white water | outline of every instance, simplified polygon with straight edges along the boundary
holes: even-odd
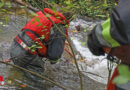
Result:
[[[82,42],[81,39],[84,38],[82,34],[83,33],[78,32],[80,33],[69,32],[71,33],[70,35],[74,45],[78,52],[81,52],[79,53],[83,56],[81,57],[84,57],[84,61],[82,63],[79,59],[78,63],[81,71],[85,71],[82,73],[84,74],[90,77],[90,78],[102,83],[105,83],[106,85],[107,81],[108,74],[107,65],[107,59],[106,61],[105,56],[95,56],[91,53],[87,47],[88,46],[83,46],[82,44],[83,40]],[[87,27],[85,26],[89,26],[89,28],[91,28],[95,25],[97,25],[95,24],[100,22],[88,22],[84,20],[80,19],[75,19],[77,20],[73,20],[70,24],[71,28],[68,29],[72,30],[76,30],[75,26],[79,25],[85,28]],[[90,74],[89,74],[85,72],[90,72],[95,74],[98,75],[99,75],[99,76],[97,76]],[[86,37],[87,35],[87,33],[82,31],[80,32],[86,33]],[[87,41],[83,41],[86,42],[87,44]],[[102,77],[98,77],[100,76],[101,76]]]

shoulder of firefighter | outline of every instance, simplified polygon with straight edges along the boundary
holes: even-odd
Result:
[[[128,0],[120,0],[118,6],[116,6],[110,16],[107,20],[100,24],[97,24],[88,36],[88,47],[93,54],[96,55],[104,55],[105,52],[108,53],[113,49],[113,55],[117,56],[118,57],[124,61],[125,62],[130,64],[130,56],[128,55],[130,52],[130,17],[129,19],[130,12],[128,7],[130,6],[130,1]]]

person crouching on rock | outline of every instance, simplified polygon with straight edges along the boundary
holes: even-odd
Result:
[[[56,63],[56,62],[61,56],[63,52],[64,48],[64,44],[66,39],[65,35],[68,36],[68,29],[64,27],[66,26],[64,25],[69,25],[69,22],[61,13],[57,12],[59,11],[55,12],[48,8],[44,8],[44,10],[43,12],[41,11],[36,12],[37,16],[36,16],[29,21],[22,29],[20,33],[15,37],[13,43],[12,42],[10,53],[11,59],[14,63],[15,64],[22,67],[35,72],[41,74],[44,72],[44,64],[43,57],[48,58],[52,64]],[[59,28],[61,31],[61,32],[57,30],[57,28],[52,24],[52,20]],[[46,17],[48,15],[51,20],[50,22],[50,20]],[[44,15],[45,13],[47,15]],[[64,34],[64,35],[62,34],[63,32]],[[44,14],[42,13],[44,12]]]

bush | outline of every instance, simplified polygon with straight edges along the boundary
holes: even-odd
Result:
[[[57,4],[58,4],[64,8],[61,8],[61,9],[66,11],[66,12],[71,10],[73,13],[74,14],[78,14],[84,16],[88,16],[94,18],[99,18],[106,19],[109,15],[109,14],[115,6],[116,1],[114,0],[63,0],[65,1],[61,0],[45,0],[48,2],[52,4],[56,3]],[[28,2],[33,6],[37,8],[38,8],[37,5],[41,7],[39,8],[44,8],[49,6],[40,0],[36,0],[32,1],[33,0],[25,0]],[[34,1],[36,2],[34,4]]]

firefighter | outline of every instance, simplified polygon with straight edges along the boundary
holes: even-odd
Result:
[[[66,40],[65,35],[68,36],[68,28],[67,28],[64,26],[69,24],[69,22],[61,13],[53,11],[52,10],[48,8],[44,8],[44,11],[40,11],[36,12],[37,16],[36,16],[29,21],[22,29],[20,33],[15,37],[13,42],[11,46],[10,53],[11,59],[14,63],[14,64],[18,65],[27,69],[38,73],[41,74],[44,72],[44,64],[43,57],[48,58],[52,64],[56,63],[57,61],[61,56],[63,52],[64,48],[65,38]],[[58,26],[61,31],[61,32],[58,30],[57,29],[51,22],[52,20]],[[50,22],[50,20],[47,17],[48,15],[51,20]],[[45,13],[45,15],[44,16],[43,12]]]
[[[121,59],[121,64],[124,64],[130,66],[130,17],[129,19],[130,11],[129,7],[130,5],[130,0],[120,0],[118,4],[118,6],[116,6],[108,19],[104,22],[100,24],[97,24],[88,36],[88,47],[89,49],[93,54],[98,56],[103,55],[106,53],[108,53],[108,59],[113,60],[115,56],[120,59]],[[118,68],[116,68],[111,79],[108,84],[107,89],[108,90],[130,90],[130,82],[127,83],[122,85],[117,85],[112,82],[114,78],[118,75],[119,75],[118,70]]]

